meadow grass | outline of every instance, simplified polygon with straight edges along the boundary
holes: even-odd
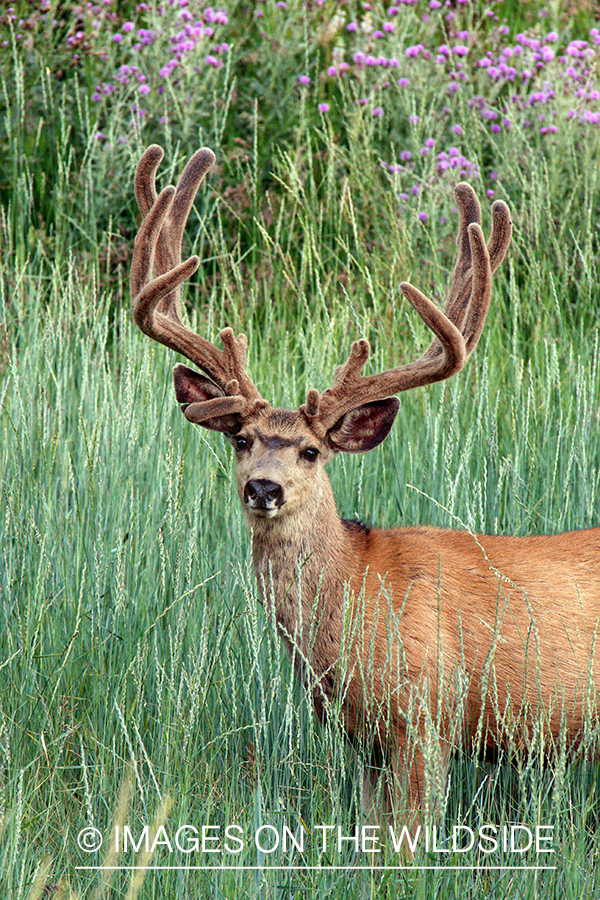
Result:
[[[445,96],[451,117],[439,109],[450,74],[420,55],[405,63],[416,90],[376,86],[388,73],[353,62],[368,37],[363,6],[289,4],[264,3],[261,30],[241,4],[213,28],[232,47],[196,73],[184,54],[166,93],[143,95],[150,111],[140,127],[131,108],[140,85],[156,84],[167,57],[158,37],[143,58],[148,83],[134,79],[93,100],[123,63],[123,43],[107,39],[137,15],[150,30],[162,17],[123,3],[116,20],[98,12],[95,37],[83,6],[47,4],[57,21],[24,3],[4,26],[0,244],[2,305],[0,309],[0,464],[3,504],[0,533],[0,892],[8,898],[458,897],[591,898],[598,894],[597,735],[590,721],[575,767],[559,740],[552,765],[545,765],[543,723],[537,722],[525,753],[484,763],[467,751],[452,764],[439,834],[446,840],[453,824],[552,825],[554,855],[523,853],[519,865],[551,865],[550,870],[515,869],[515,854],[417,850],[413,863],[442,869],[340,870],[331,865],[370,865],[349,843],[321,854],[319,825],[339,825],[347,836],[361,820],[364,757],[345,744],[337,710],[320,724],[274,629],[258,603],[247,538],[233,484],[233,459],[225,442],[186,423],[173,401],[170,372],[176,356],[144,339],[129,319],[127,273],[136,219],[130,185],[143,146],[157,139],[166,147],[165,184],[200,142],[215,147],[219,166],[199,195],[188,229],[189,245],[205,262],[185,294],[190,324],[212,339],[226,323],[249,334],[249,369],[263,394],[280,405],[297,406],[311,385],[323,389],[359,334],[373,343],[373,370],[416,356],[428,336],[399,296],[398,283],[406,278],[441,299],[452,261],[455,221],[450,183],[463,175],[418,152],[431,133],[440,152],[462,131],[461,155],[480,170],[472,179],[483,200],[484,228],[489,229],[486,189],[509,201],[515,225],[514,247],[494,282],[493,304],[484,336],[467,369],[451,382],[404,396],[392,435],[366,457],[339,457],[329,468],[341,515],[384,526],[424,523],[511,534],[547,533],[600,525],[600,336],[598,129],[592,120],[558,118],[570,101],[560,91],[550,112],[561,128],[546,135],[523,124],[525,112],[501,132],[490,132],[470,99],[485,92],[489,110],[506,83],[484,89],[480,70],[472,67],[463,92]],[[237,826],[245,841],[239,854],[135,849],[110,856],[111,830],[127,823],[136,837],[144,827]],[[394,36],[399,49],[419,44],[434,48],[460,25],[442,17],[423,21],[420,5],[399,7]],[[506,28],[559,32],[562,47],[587,34],[594,21],[553,6],[551,23],[538,19],[535,3]],[[257,828],[285,826],[311,834],[304,855],[281,847],[269,854],[252,843]],[[455,8],[476,45],[497,55],[500,24],[481,16],[477,3]],[[94,854],[78,848],[77,836],[84,827],[98,828],[105,846]],[[343,49],[351,71],[338,81],[325,74]],[[216,862],[245,870],[191,871],[175,868]],[[324,869],[268,872],[265,867],[300,863]],[[126,869],[101,873],[76,867],[109,863]],[[403,863],[388,847],[376,864]],[[338,13],[346,18],[330,40],[328,28]],[[384,116],[372,115],[376,97],[385,96]],[[135,863],[176,867],[145,873]],[[371,18],[393,20],[375,3]]]

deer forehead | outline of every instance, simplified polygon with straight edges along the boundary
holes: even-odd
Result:
[[[241,429],[242,433],[268,449],[301,448],[310,445],[319,448],[322,442],[311,429],[307,422],[306,418],[300,410],[291,410],[268,407],[252,417]]]

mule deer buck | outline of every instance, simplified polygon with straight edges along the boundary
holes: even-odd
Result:
[[[190,359],[205,375],[178,363],[174,370],[175,394],[184,415],[191,422],[224,434],[235,449],[238,492],[251,536],[255,571],[262,603],[273,617],[298,669],[312,687],[317,713],[325,715],[331,702],[340,702],[347,735],[369,742],[375,755],[386,759],[394,786],[403,781],[410,808],[428,810],[431,796],[423,749],[434,722],[437,730],[438,778],[443,775],[452,747],[465,740],[503,747],[506,729],[526,737],[537,717],[551,740],[564,736],[571,746],[581,742],[586,715],[597,721],[600,657],[596,644],[600,612],[600,528],[548,536],[524,537],[494,536],[422,526],[380,530],[340,519],[324,465],[337,454],[371,451],[387,437],[399,408],[397,393],[451,377],[463,367],[480,339],[490,302],[492,274],[503,260],[511,239],[510,211],[501,200],[492,204],[492,233],[486,246],[478,201],[470,185],[461,182],[454,189],[459,212],[458,253],[444,311],[407,282],[400,290],[436,337],[421,358],[379,374],[361,375],[370,353],[367,340],[357,340],[327,391],[309,390],[304,404],[295,410],[275,408],[262,397],[246,371],[246,338],[226,327],[220,334],[223,350],[193,332],[182,322],[179,286],[199,268],[197,256],[181,261],[182,235],[197,189],[216,158],[210,149],[199,150],[187,164],[176,188],[167,186],[157,197],[154,178],[164,152],[154,144],[145,151],[136,170],[135,193],[143,219],[136,239],[131,270],[133,318],[143,333]],[[394,807],[400,796],[393,785],[386,798]]]

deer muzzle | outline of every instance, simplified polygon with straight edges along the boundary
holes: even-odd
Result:
[[[283,485],[267,479],[251,479],[246,482],[243,492],[243,498],[245,506],[257,515],[270,516],[275,515],[285,502]]]

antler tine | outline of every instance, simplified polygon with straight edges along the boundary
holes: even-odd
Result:
[[[461,329],[467,318],[472,296],[472,264],[471,241],[469,231],[471,224],[481,225],[481,213],[479,201],[472,187],[464,181],[456,185],[454,192],[459,211],[459,227],[456,240],[458,251],[443,313]],[[496,271],[503,260],[511,238],[511,222],[508,207],[503,201],[496,201],[492,206],[492,229],[488,246],[492,274]],[[439,353],[441,349],[435,341],[428,350]]]
[[[462,368],[475,348],[481,335],[490,305],[492,274],[502,262],[511,238],[511,222],[508,207],[500,200],[492,205],[492,232],[487,246],[482,232],[480,205],[473,190],[467,183],[459,183],[455,191],[460,217],[457,239],[458,252],[446,303],[443,311],[410,283],[401,283],[400,290],[435,336],[429,348],[418,360],[375,375],[364,376],[360,374],[369,355],[369,343],[365,340],[354,342],[348,361],[336,370],[333,385],[320,398],[316,390],[309,391],[303,410],[315,431],[323,434],[346,412],[363,404],[390,396],[409,389],[449,378]]]
[[[197,365],[228,395],[238,395],[245,400],[263,399],[245,371],[247,342],[245,335],[235,336],[229,327],[220,333],[224,346],[222,351],[183,325],[181,314],[180,285],[198,269],[199,260],[196,255],[181,263],[183,232],[199,186],[216,159],[208,147],[197,151],[186,165],[176,187],[167,187],[157,197],[155,183],[156,172],[164,155],[160,146],[152,145],[142,155],[135,175],[135,194],[143,219],[135,241],[130,278],[133,317],[142,331],[155,340],[182,354]]]
[[[156,246],[156,254],[154,269],[156,275],[160,275],[175,267],[181,260],[182,241],[184,229],[198,189],[206,174],[215,162],[214,152],[207,148],[202,148],[195,153],[188,162],[178,182],[172,207],[160,230]],[[155,184],[156,172],[164,155],[162,148],[157,145],[151,145],[143,154],[137,167],[135,181],[135,193],[141,213],[145,218],[157,199]],[[163,311],[168,315],[172,310],[180,318],[180,293],[177,289],[173,298],[165,298]]]

